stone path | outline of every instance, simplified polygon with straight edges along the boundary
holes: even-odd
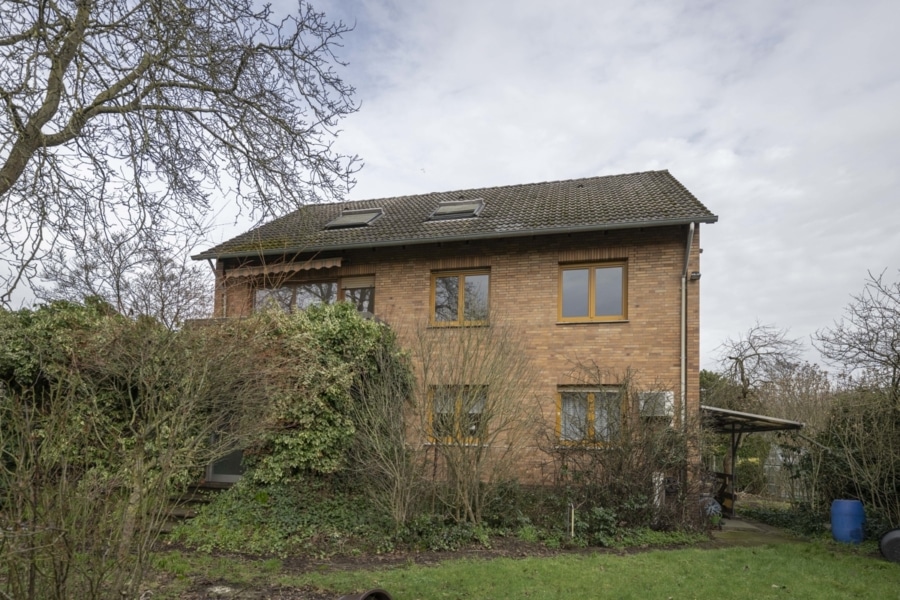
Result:
[[[802,539],[784,530],[754,521],[749,521],[742,518],[736,518],[730,519],[722,518],[722,530],[713,530],[714,546],[750,546],[787,543],[801,543]]]

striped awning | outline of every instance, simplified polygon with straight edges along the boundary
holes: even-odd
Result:
[[[342,257],[332,257],[334,258],[312,259],[304,261],[247,267],[243,267],[227,270],[225,274],[225,279],[245,277],[270,276],[279,276],[288,275],[303,271],[334,268],[342,266]]]

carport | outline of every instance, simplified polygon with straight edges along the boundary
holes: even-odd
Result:
[[[715,433],[724,434],[730,434],[731,440],[730,449],[732,473],[715,473],[720,485],[715,497],[723,508],[723,512],[729,512],[731,517],[735,516],[736,484],[736,455],[742,436],[757,432],[799,430],[803,428],[803,423],[761,415],[742,412],[702,405],[701,412],[703,426]]]

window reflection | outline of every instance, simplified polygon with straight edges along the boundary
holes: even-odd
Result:
[[[432,316],[433,323],[450,325],[483,324],[488,321],[489,315],[490,277],[488,273],[435,274],[432,279],[434,305]]]

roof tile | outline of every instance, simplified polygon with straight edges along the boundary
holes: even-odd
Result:
[[[666,170],[639,173],[426,194],[350,202],[310,205],[260,226],[197,255],[195,259],[220,258],[289,252],[304,250],[317,251],[355,247],[373,247],[455,240],[549,234],[577,230],[598,230],[628,227],[649,227],[694,222],[714,223],[717,218]],[[477,218],[428,220],[440,202],[484,198],[484,206]],[[368,226],[339,229],[325,229],[325,225],[341,215],[342,209],[361,209],[382,207],[384,214]]]

